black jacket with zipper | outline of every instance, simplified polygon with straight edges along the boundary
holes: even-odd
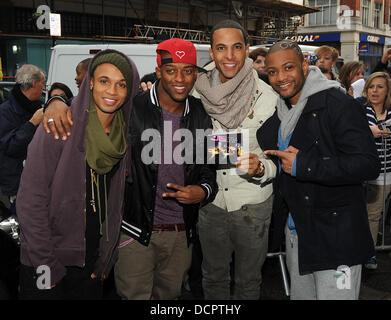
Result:
[[[156,82],[150,91],[144,92],[135,98],[132,112],[130,128],[131,138],[131,155],[132,159],[131,172],[132,183],[127,183],[125,190],[125,208],[121,230],[144,245],[149,246],[154,220],[154,212],[157,180],[159,164],[153,163],[143,163],[142,154],[148,150],[151,139],[149,135],[152,131],[159,132],[162,138],[163,124],[162,110],[157,97],[157,87],[159,82]],[[192,242],[195,235],[195,228],[198,217],[199,207],[213,201],[217,192],[216,173],[215,169],[210,165],[196,163],[196,147],[202,147],[195,138],[197,129],[207,130],[212,128],[211,119],[205,111],[200,100],[189,95],[180,123],[180,128],[189,130],[192,134],[193,140],[193,162],[183,164],[184,174],[184,185],[198,185],[206,192],[206,197],[201,204],[183,205],[183,215],[188,243]]]

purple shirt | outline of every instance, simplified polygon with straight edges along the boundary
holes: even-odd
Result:
[[[164,126],[163,133],[162,142],[161,163],[158,169],[157,187],[156,192],[154,216],[154,225],[163,224],[183,224],[183,207],[175,198],[163,198],[162,195],[165,192],[176,192],[176,190],[166,187],[168,182],[183,186],[184,184],[184,167],[180,164],[176,164],[175,160],[172,155],[175,147],[181,143],[181,141],[173,141],[173,136],[176,130],[180,129],[180,120],[183,114],[177,114],[171,113],[162,108]],[[170,141],[172,141],[172,145],[170,149]],[[165,151],[164,147],[169,149]]]

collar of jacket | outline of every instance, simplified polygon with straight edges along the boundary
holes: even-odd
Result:
[[[157,92],[157,88],[160,81],[161,80],[157,80],[153,85],[150,91],[150,97],[153,104],[154,105],[159,108],[161,108],[158,98]],[[182,116],[184,117],[188,115],[190,111],[189,103],[189,99],[187,96],[184,111]]]
[[[327,93],[325,92],[330,92],[330,88],[325,90],[321,91],[309,97],[305,107],[303,110],[303,114],[306,114],[318,110],[322,109],[326,107],[326,99]]]
[[[27,98],[23,93],[20,88],[20,84],[15,84],[11,92],[11,97],[12,95],[18,106],[20,106],[25,111],[26,111],[31,115],[32,115],[40,108],[41,108],[42,103],[38,100],[36,101],[32,101]],[[15,110],[21,112],[22,114],[21,110]]]

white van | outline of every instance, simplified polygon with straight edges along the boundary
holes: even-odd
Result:
[[[58,45],[52,48],[52,52],[47,79],[47,89],[49,90],[51,86],[54,82],[61,82],[67,85],[72,91],[74,95],[77,95],[78,89],[74,79],[76,75],[75,69],[79,62],[85,59],[93,57],[99,51],[107,49],[113,49],[123,53],[133,60],[137,67],[140,78],[147,74],[155,71],[156,63],[156,52],[157,44],[95,44],[93,45]],[[210,46],[205,44],[195,44],[197,51],[197,64],[202,67],[211,60],[209,53]]]

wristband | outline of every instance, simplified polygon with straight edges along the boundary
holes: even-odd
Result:
[[[60,100],[66,104],[67,104],[67,102],[65,98],[63,96],[59,95],[53,95],[52,97],[47,100],[43,107],[43,112],[45,112],[47,108],[51,101],[55,99],[59,99]]]

